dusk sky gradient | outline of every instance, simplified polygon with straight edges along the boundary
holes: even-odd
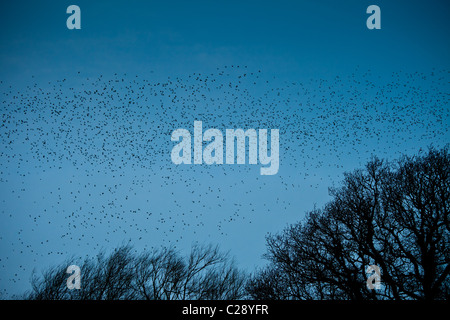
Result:
[[[329,0],[313,1],[22,1],[1,1],[0,8],[0,94],[1,98],[0,205],[0,297],[4,298],[30,290],[30,275],[72,257],[94,256],[102,249],[109,251],[124,243],[130,243],[139,251],[165,246],[173,246],[185,253],[194,242],[217,244],[235,258],[238,265],[250,272],[264,264],[265,235],[282,231],[287,225],[301,220],[307,211],[323,206],[330,198],[327,188],[340,185],[344,172],[363,167],[373,154],[392,161],[404,154],[412,155],[431,145],[441,147],[449,143],[450,7],[448,1],[333,1]],[[172,130],[185,128],[193,133],[195,119],[203,122],[203,129],[280,129],[280,169],[276,176],[259,175],[260,165],[173,165],[169,155],[175,143],[170,140]],[[68,30],[66,9],[71,3],[81,7],[81,30]],[[374,3],[381,8],[381,30],[368,30],[366,8]]]

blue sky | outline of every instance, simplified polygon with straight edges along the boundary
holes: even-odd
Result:
[[[57,74],[75,69],[93,73],[118,71],[146,73],[153,69],[168,72],[197,71],[201,68],[214,68],[218,65],[238,63],[258,67],[264,65],[266,70],[280,74],[297,74],[320,75],[349,69],[350,64],[386,70],[397,68],[427,68],[448,63],[449,46],[445,36],[448,25],[447,19],[448,7],[445,1],[383,1],[377,2],[382,10],[382,30],[370,32],[365,26],[367,16],[366,9],[373,2],[367,1],[345,1],[338,3],[334,1],[190,1],[78,1],[82,14],[82,30],[72,32],[65,28],[67,6],[72,3],[65,1],[41,1],[35,2],[7,1],[2,4],[2,69],[8,78],[18,74]]]
[[[239,265],[249,270],[264,264],[264,236],[302,219],[305,212],[329,200],[328,187],[339,184],[344,172],[360,167],[374,154],[390,160],[432,145],[441,146],[449,142],[449,62],[448,22],[449,7],[446,1],[56,1],[1,1],[0,46],[2,138],[0,197],[0,289],[4,297],[28,289],[31,272],[62,261],[71,256],[93,255],[102,248],[109,249],[128,241],[141,251],[164,245],[173,245],[185,252],[193,242],[217,243],[235,257]],[[194,120],[202,120],[204,129],[280,128],[280,170],[276,176],[259,176],[260,165],[222,166],[175,165],[170,162],[171,132],[179,127],[193,131]],[[368,30],[366,8],[373,3],[381,7],[381,30]],[[81,30],[68,30],[66,9],[71,3],[81,7]]]

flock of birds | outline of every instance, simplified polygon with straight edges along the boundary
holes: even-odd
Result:
[[[403,153],[413,153],[432,144],[441,145],[449,141],[449,71],[435,70],[429,73],[396,73],[380,76],[376,72],[359,71],[326,79],[281,79],[244,66],[233,65],[218,68],[210,73],[196,73],[158,80],[125,74],[107,76],[87,77],[78,72],[69,79],[47,82],[29,79],[19,86],[0,81],[0,148],[1,232],[0,283],[3,288],[24,278],[28,281],[29,273],[38,263],[56,261],[71,255],[77,247],[97,250],[107,245],[114,247],[121,241],[129,239],[146,249],[161,244],[179,245],[193,239],[208,238],[225,242],[237,228],[259,228],[257,222],[263,217],[267,220],[300,219],[304,209],[312,209],[310,194],[325,199],[327,187],[338,182],[342,173],[363,166],[372,154],[382,158],[396,158]],[[202,120],[204,131],[208,128],[280,129],[280,169],[276,177],[259,176],[260,165],[174,165],[169,155],[174,144],[169,138],[174,129],[183,128],[193,131],[194,120]]]

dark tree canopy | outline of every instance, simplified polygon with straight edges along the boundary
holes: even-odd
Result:
[[[248,282],[247,289],[252,298],[263,299],[448,299],[450,292],[449,220],[450,166],[448,147],[439,150],[432,148],[413,157],[404,157],[392,164],[374,157],[363,169],[346,174],[341,187],[330,189],[332,200],[322,209],[309,212],[304,222],[290,226],[281,233],[267,236],[268,251],[266,256],[270,263],[266,268],[255,273]],[[366,268],[371,265],[379,266],[381,273],[381,288],[377,290],[368,290]]]

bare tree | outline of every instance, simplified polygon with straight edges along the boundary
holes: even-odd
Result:
[[[291,274],[278,269],[272,265],[258,270],[254,275],[250,277],[246,285],[246,289],[250,297],[256,300],[288,300],[297,297],[295,293],[295,288],[302,289],[306,287],[299,285],[302,281],[292,281],[289,277]]]
[[[200,299],[216,300],[219,299],[238,299],[243,297],[244,291],[245,275],[235,267],[234,261],[230,260],[227,254],[222,254],[217,247],[209,246],[194,246],[186,259],[182,259],[173,249],[165,249],[159,252],[151,254],[144,254],[138,257],[136,266],[137,268],[136,272],[137,276],[135,282],[136,290],[140,293],[143,298],[152,300],[156,299],[173,300]]]
[[[269,270],[255,273],[246,288],[252,297],[271,299],[279,286],[276,281],[272,291],[265,285],[254,286],[264,282],[270,274],[278,274],[289,293],[283,292],[282,297],[294,299],[448,299],[450,291],[449,240],[449,229],[448,216],[449,210],[450,174],[448,146],[440,150],[432,148],[413,157],[404,157],[393,164],[374,158],[366,165],[365,169],[346,174],[342,186],[330,190],[333,199],[322,209],[309,212],[305,221],[288,227],[280,234],[267,236],[268,251],[266,256],[270,262]],[[382,274],[382,285],[380,290],[370,290],[366,285],[367,276],[366,269],[370,265],[378,265]]]
[[[109,255],[102,252],[95,258],[88,258],[79,264],[81,271],[81,286],[79,290],[75,289],[71,290],[67,289],[67,267],[74,263],[69,260],[55,267],[50,267],[39,276],[34,273],[32,277],[32,292],[25,294],[25,299],[56,300],[78,299],[83,300],[141,300],[218,299],[241,299],[244,294],[245,274],[237,269],[228,255],[219,251],[218,247],[208,246],[193,246],[191,252],[187,257],[183,257],[174,248],[164,248],[147,253],[135,254],[130,246],[121,246]]]

